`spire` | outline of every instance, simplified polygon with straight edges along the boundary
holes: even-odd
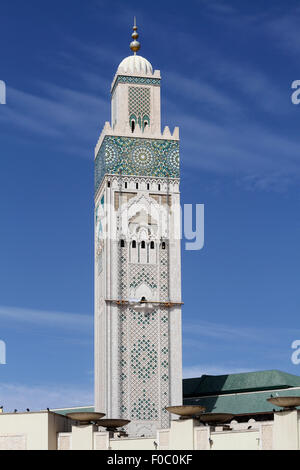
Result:
[[[139,36],[138,32],[137,34],[136,17],[134,17],[134,23],[132,36],[133,40],[130,44],[130,47],[134,54],[135,56],[136,54],[136,53],[140,48],[140,44],[137,40]]]

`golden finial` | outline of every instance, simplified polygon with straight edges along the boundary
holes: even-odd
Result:
[[[130,46],[131,50],[135,53],[133,54],[136,55],[136,53],[140,48],[140,44],[137,40],[139,36],[138,32],[137,34],[136,17],[134,17],[134,23],[132,36],[133,40],[130,44]]]

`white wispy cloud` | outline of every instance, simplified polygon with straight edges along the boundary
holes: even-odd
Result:
[[[235,326],[218,323],[203,321],[193,322],[195,321],[184,324],[183,329],[184,336],[187,338],[192,338],[195,334],[199,343],[201,337],[220,339],[224,341],[243,341],[247,340],[253,342],[265,341],[265,332],[256,327],[244,326],[235,325]]]
[[[0,306],[0,317],[2,324],[5,320],[22,323],[30,323],[32,324],[50,327],[65,328],[69,330],[80,330],[82,331],[91,330],[93,325],[93,316],[88,314],[75,314],[71,313],[39,310],[16,307]]]
[[[297,178],[300,174],[299,142],[296,136],[292,139],[263,128],[254,123],[248,122],[248,125],[241,123],[226,125],[214,123],[189,115],[181,114],[184,160],[185,165],[202,168],[221,173],[237,174],[241,177],[248,175],[258,175],[262,176],[269,175],[291,176],[291,178]]]
[[[280,193],[281,192],[285,192],[291,185],[295,183],[295,179],[292,174],[288,175],[281,174],[276,172],[274,173],[258,175],[260,174],[253,174],[242,177],[237,181],[237,184],[245,189],[252,191],[257,191],[255,190],[264,191],[272,191]]]
[[[2,124],[11,129],[25,130],[28,136],[37,135],[51,139],[53,145],[62,147],[67,151],[72,147],[72,152],[85,157],[92,157],[94,145],[106,119],[106,112],[109,108],[108,101],[98,96],[89,93],[57,86],[53,84],[43,84],[44,91],[39,95],[26,92],[8,87],[7,91],[8,101],[7,106],[4,107],[0,117]]]
[[[211,0],[201,0],[202,5],[206,7],[208,11],[212,11],[214,15],[218,14],[223,16],[224,14],[227,18],[227,15],[234,15],[238,12],[237,11],[233,6],[234,5],[229,5],[227,1],[227,3],[220,0],[219,1]]]
[[[236,99],[234,99],[223,92],[222,87],[217,84],[213,84],[211,80],[210,81],[199,77],[196,79],[191,78],[186,75],[174,72],[169,72],[167,76],[168,90],[171,94],[175,94],[177,96],[181,96],[186,100],[194,104],[197,102],[207,109],[224,113],[228,116],[229,113],[240,115],[243,109]]]
[[[274,47],[279,48],[293,56],[298,56],[300,51],[299,28],[300,13],[300,9],[299,5],[295,7],[296,6],[291,6],[287,9],[285,4],[283,10],[280,15],[277,15],[264,23],[264,28],[265,32],[269,34],[272,38]]]
[[[241,188],[264,191],[284,191],[300,179],[299,138],[297,132],[292,133],[287,123],[292,120],[294,110],[290,98],[290,83],[285,83],[267,68],[257,63],[256,56],[249,53],[235,59],[233,54],[225,55],[221,45],[206,43],[205,36],[199,43],[199,35],[194,32],[184,33],[183,44],[197,44],[197,48],[193,48],[185,60],[185,73],[167,71],[168,91],[168,103],[169,115],[181,128],[183,164],[193,168],[200,168],[214,173],[233,174]],[[246,29],[250,39],[260,37],[266,49],[276,46],[290,48],[296,43],[292,55],[300,44],[297,38],[300,8],[293,9],[289,8],[283,13],[280,8],[273,7],[255,16],[237,7],[233,8],[224,1],[198,1],[204,5],[204,15],[213,12],[220,21],[224,21],[224,28],[231,28],[233,34],[238,35],[241,29]],[[194,67],[194,63],[206,65]],[[273,44],[275,35],[278,40]]]
[[[218,88],[224,89],[224,84],[229,85],[236,98],[244,110],[244,116],[248,116],[249,112],[249,102],[251,106],[257,108],[257,111],[271,114],[277,116],[282,116],[288,114],[290,110],[290,101],[288,98],[288,94],[285,89],[279,88],[276,84],[273,77],[269,75],[261,69],[258,69],[257,66],[248,61],[243,60],[235,61],[227,59],[216,54],[215,60],[210,62],[210,69],[213,74],[214,79],[218,81],[219,85]]]
[[[184,377],[193,377],[208,374],[214,375],[252,371],[262,369],[285,368],[292,351],[290,347],[291,339],[297,337],[297,332],[282,325],[272,326],[256,326],[237,324],[232,325],[219,322],[197,321],[187,322],[183,326]],[[285,349],[279,348],[279,344],[286,345]],[[205,358],[205,362],[198,361],[199,358]]]
[[[65,66],[76,66],[72,72],[80,75],[82,72],[80,65],[84,63],[83,57],[88,57],[90,63],[90,67],[93,65],[101,65],[114,67],[112,65],[119,63],[116,61],[120,60],[120,56],[121,52],[119,48],[114,47],[106,41],[105,45],[100,43],[91,43],[87,41],[82,41],[77,37],[63,34],[62,39],[65,45],[63,50],[59,51],[58,57],[62,57]],[[101,73],[99,73],[99,78],[101,81]]]
[[[59,383],[53,384],[38,384],[32,385],[17,383],[8,383],[0,382],[0,406],[4,406],[4,411],[12,411],[16,409],[19,411],[24,411],[28,408],[33,411],[37,411],[48,408],[57,408],[77,406],[90,406],[94,403],[92,385],[86,383],[82,388],[77,383],[76,385]]]
[[[168,101],[168,108],[173,121],[180,124],[181,140],[181,155],[182,163],[186,168],[206,170],[216,174],[234,175],[239,185],[246,189],[282,191],[299,180],[300,174],[299,138],[297,134],[290,135],[289,130],[280,132],[276,128],[272,129],[248,116],[246,112],[238,118],[233,110],[231,117],[223,122],[219,119],[214,119],[207,112],[205,116],[195,115],[194,110],[188,114],[176,102]],[[230,106],[226,111],[230,114]]]

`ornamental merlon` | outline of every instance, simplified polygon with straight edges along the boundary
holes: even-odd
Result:
[[[179,126],[174,127],[173,134],[170,130],[168,126],[165,126],[163,132],[159,132],[154,133],[147,127],[143,130],[138,127],[137,126],[134,133],[134,137],[142,138],[147,139],[151,138],[156,139],[162,139],[164,140],[169,139],[179,141]],[[133,138],[132,133],[130,130],[123,132],[119,134],[112,128],[110,122],[106,121],[104,126],[99,138],[97,144],[95,148],[95,159],[96,159],[102,144],[106,136],[112,136]]]

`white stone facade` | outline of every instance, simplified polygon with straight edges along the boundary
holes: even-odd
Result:
[[[169,405],[178,405],[182,403],[181,288],[180,215],[178,128],[171,134],[167,127],[162,135],[160,128],[160,72],[137,74],[119,68],[112,84],[112,124],[106,123],[96,146],[95,197],[95,410],[105,412],[107,417],[130,419],[129,435],[155,436],[157,429],[169,427],[169,415],[164,408]],[[142,304],[138,302],[143,298],[146,302]]]

